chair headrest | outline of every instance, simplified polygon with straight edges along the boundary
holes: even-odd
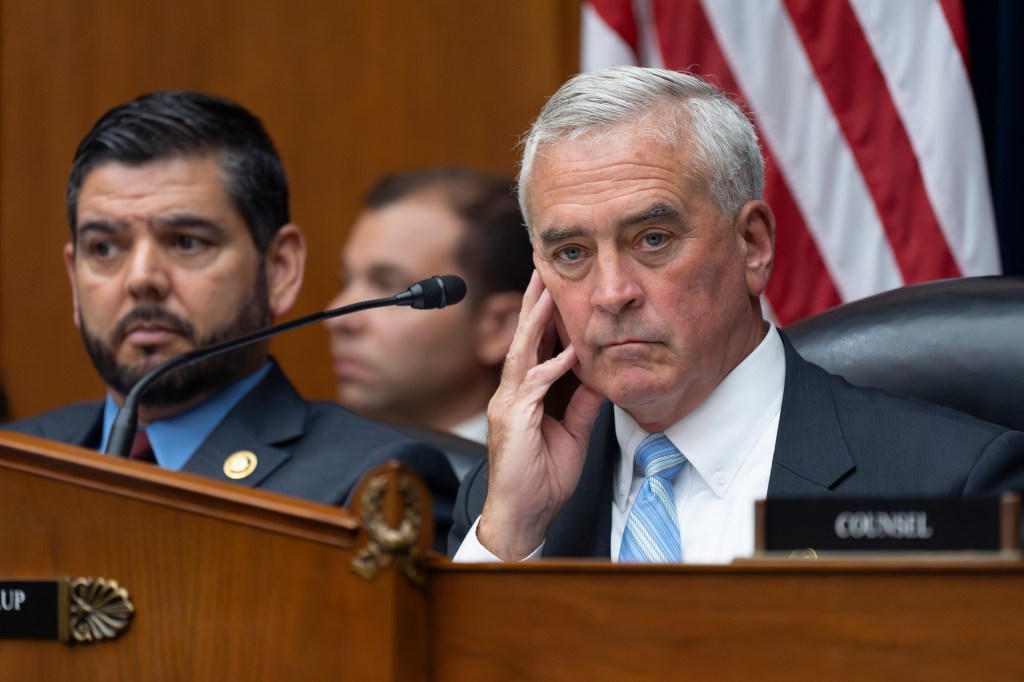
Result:
[[[783,330],[803,357],[854,384],[880,388],[894,394],[949,406],[977,417],[1018,430],[1024,430],[1024,277],[991,276],[937,281],[897,289],[843,305],[788,326]]]

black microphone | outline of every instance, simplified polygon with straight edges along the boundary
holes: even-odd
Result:
[[[410,306],[417,309],[438,309],[461,302],[467,293],[466,281],[455,275],[432,276],[418,282],[396,296],[357,303],[313,314],[261,330],[212,346],[193,350],[168,359],[144,375],[128,392],[112,426],[105,453],[128,457],[137,430],[138,408],[142,394],[155,382],[175,369],[249,344],[258,342],[284,332],[324,320],[367,309],[390,306]]]

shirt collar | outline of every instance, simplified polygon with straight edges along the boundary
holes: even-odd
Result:
[[[762,342],[738,365],[728,374],[701,405],[664,431],[666,435],[719,498],[723,497],[761,434],[780,409],[785,377],[785,353],[778,331],[772,325]],[[623,410],[615,405],[614,414],[616,435],[620,449],[620,457],[615,476],[614,501],[621,511],[625,511],[634,471],[634,458],[637,447],[648,434]]]
[[[269,360],[259,369],[195,406],[168,418],[150,423],[145,428],[158,463],[163,469],[180,470],[227,415],[269,372],[271,365]],[[103,435],[100,451],[105,451],[112,425],[119,408],[112,396],[108,393],[105,401]]]
[[[462,438],[484,444],[486,444],[486,440],[488,427],[488,423],[486,411],[482,411],[467,420],[451,428],[450,431],[454,434]]]

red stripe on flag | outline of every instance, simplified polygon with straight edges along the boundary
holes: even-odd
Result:
[[[708,78],[733,95],[739,93],[731,68],[721,51],[699,0],[653,0],[653,14],[662,53],[666,63],[666,68],[689,71]]]
[[[776,259],[767,294],[779,323],[783,325],[839,304],[841,299],[804,219],[783,177],[777,170],[768,144],[761,139],[767,168],[765,194],[777,218]],[[654,0],[654,18],[666,67],[674,69],[685,69],[714,81],[746,108],[731,69],[718,45],[711,27],[698,0]]]
[[[619,35],[635,54],[639,54],[638,47],[638,33],[631,0],[590,0],[589,4],[607,25]]]
[[[968,35],[965,17],[961,0],[940,0],[940,4],[945,15],[954,39],[968,73],[970,73],[970,64]]]
[[[926,190],[917,158],[872,50],[855,15],[847,2],[822,2],[818,0],[785,0],[796,29],[802,40],[812,66],[829,101],[873,199],[906,284],[961,275],[942,232]]]

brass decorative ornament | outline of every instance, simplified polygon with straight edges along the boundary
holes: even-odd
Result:
[[[76,643],[90,643],[117,638],[126,630],[134,613],[134,606],[127,591],[114,580],[102,578],[72,578],[68,580],[69,641]]]
[[[790,559],[814,560],[819,558],[817,552],[812,548],[805,548],[803,549],[793,550],[788,557]]]
[[[257,467],[258,463],[258,459],[255,453],[245,450],[240,450],[227,457],[223,466],[223,471],[226,476],[231,479],[236,480],[244,479],[253,473]]]
[[[374,579],[379,572],[390,568],[395,561],[414,585],[424,586],[426,576],[422,553],[415,545],[423,520],[423,507],[419,493],[408,476],[400,475],[397,481],[397,489],[404,502],[403,516],[397,527],[392,527],[384,520],[382,510],[389,483],[386,476],[380,475],[370,479],[360,499],[361,513],[369,539],[367,546],[358,553],[352,562],[352,571],[369,581]]]

